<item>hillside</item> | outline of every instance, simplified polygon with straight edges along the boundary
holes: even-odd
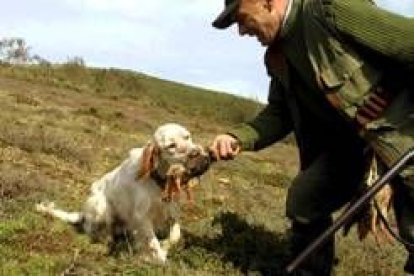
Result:
[[[183,202],[182,221],[185,236],[179,246],[172,251],[167,266],[159,267],[144,263],[127,251],[115,256],[108,256],[104,244],[91,244],[86,237],[78,234],[67,225],[34,212],[34,204],[42,200],[52,200],[66,209],[75,210],[80,207],[88,192],[91,182],[117,165],[132,147],[143,145],[158,125],[167,122],[180,122],[193,132],[194,140],[206,145],[217,134],[225,131],[228,126],[241,122],[255,114],[261,106],[249,100],[217,92],[204,90],[158,79],[138,73],[113,69],[93,69],[71,63],[58,66],[37,66],[15,67],[3,64],[0,68],[0,275],[112,275],[116,274],[153,275],[200,275],[281,274],[283,261],[286,255],[286,239],[288,223],[284,216],[284,201],[289,182],[297,172],[297,151],[292,143],[280,143],[256,154],[244,153],[234,161],[214,164],[195,189],[195,204],[190,206]],[[377,246],[372,239],[359,243],[353,233],[348,237],[339,239],[338,255],[341,260],[336,268],[336,275],[402,275],[403,250],[395,245]]]

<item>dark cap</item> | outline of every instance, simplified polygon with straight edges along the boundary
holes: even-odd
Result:
[[[220,29],[224,29],[236,22],[235,17],[238,7],[240,3],[240,0],[225,0],[225,7],[224,9],[218,17],[212,23],[213,27]]]

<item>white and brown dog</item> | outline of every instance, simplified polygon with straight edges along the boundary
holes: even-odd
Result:
[[[190,179],[200,176],[209,168],[210,158],[200,145],[194,144],[189,131],[185,128],[177,124],[170,123],[160,126],[155,132],[152,138],[144,148],[135,148],[130,151],[128,158],[117,167],[92,184],[91,193],[85,203],[81,212],[67,212],[55,207],[53,203],[41,203],[36,205],[36,210],[54,216],[75,226],[87,234],[94,240],[100,240],[111,235],[113,244],[119,236],[128,233],[137,240],[144,242],[145,248],[149,249],[154,261],[165,263],[169,247],[177,243],[181,235],[178,220],[178,205],[173,199],[174,195],[180,192],[181,187],[185,188]],[[156,229],[165,225],[171,218],[173,222],[167,238],[161,244],[155,234]]]

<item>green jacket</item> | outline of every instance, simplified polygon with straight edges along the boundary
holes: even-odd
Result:
[[[414,20],[388,12],[377,7],[369,0],[293,0],[292,8],[280,37],[266,52],[265,61],[271,81],[267,106],[252,121],[236,127],[229,132],[240,140],[244,150],[257,150],[267,146],[283,138],[294,130],[301,153],[302,162],[312,159],[313,152],[317,152],[332,136],[343,137],[351,128],[349,122],[355,115],[356,110],[364,101],[373,87],[386,78],[390,79],[390,82],[407,84],[407,79],[412,78],[411,70],[414,66]],[[342,101],[341,109],[336,111],[326,99],[328,93],[336,93]]]

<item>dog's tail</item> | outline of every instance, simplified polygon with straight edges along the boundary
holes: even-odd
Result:
[[[84,218],[83,214],[80,212],[69,212],[56,208],[54,202],[42,202],[37,204],[36,203],[35,209],[36,207],[36,211],[55,217],[68,223],[73,225],[75,227],[83,223]]]

